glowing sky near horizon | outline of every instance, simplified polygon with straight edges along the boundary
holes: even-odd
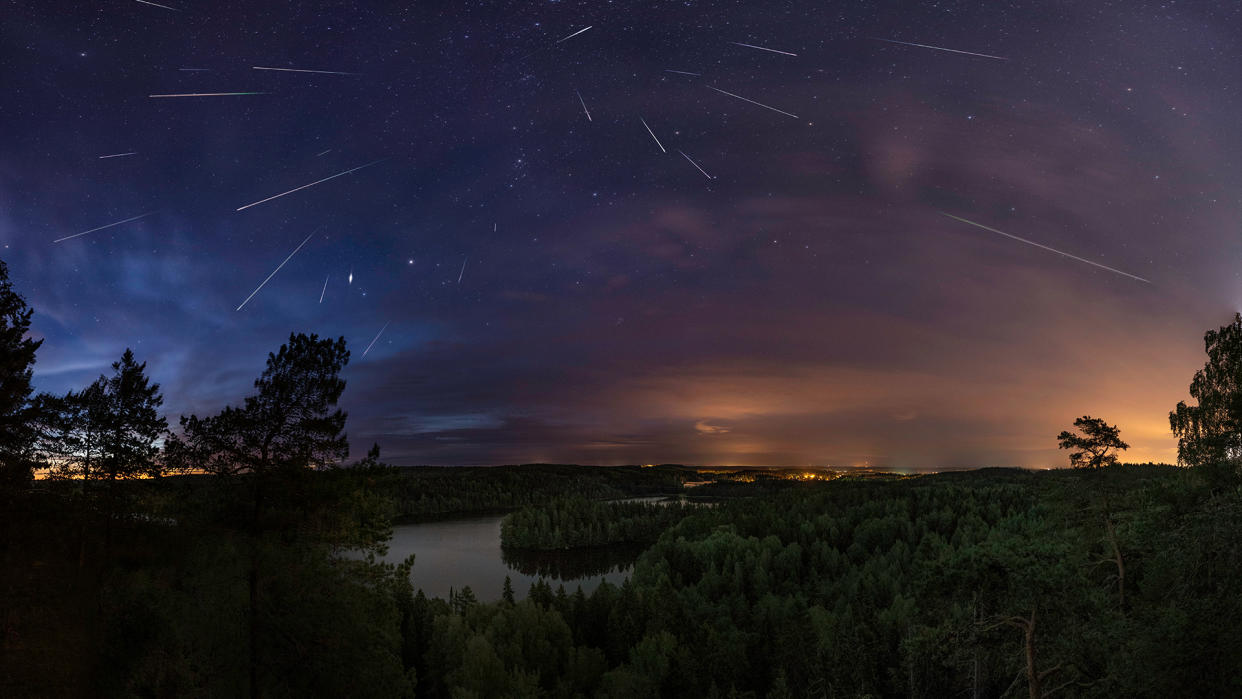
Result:
[[[241,402],[270,352],[295,330],[347,338],[353,353],[343,400],[355,453],[379,441],[385,459],[400,464],[554,462],[895,466],[1063,465],[1054,436],[1084,413],[1118,424],[1136,462],[1176,457],[1166,417],[1203,361],[1202,332],[1228,323],[1242,302],[1242,103],[1242,5],[1230,2],[1021,3],[615,2],[357,4],[225,1],[163,8],[142,3],[16,6],[0,25],[6,90],[0,128],[0,257],[36,312],[36,388],[57,393],[85,385],[130,346],[164,388],[169,421]]]

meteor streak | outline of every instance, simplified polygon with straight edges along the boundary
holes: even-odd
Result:
[[[192,97],[230,96],[255,95],[270,94],[266,92],[222,92],[218,93],[191,93],[169,94],[152,94],[148,97],[155,98],[169,98]]]
[[[286,258],[235,310],[240,311],[244,305],[260,291],[263,287],[311,238],[316,231],[306,237],[306,239]]]
[[[316,155],[319,157],[328,153],[333,149],[328,149]]]
[[[464,274],[464,270],[468,261],[468,258],[464,258],[462,267],[459,273],[459,277],[456,283],[460,284],[462,280]]]
[[[267,67],[252,66],[253,69],[260,70],[289,72],[325,74],[342,75],[349,75],[358,76],[363,74],[354,72],[333,71],[305,69],[298,69]]]
[[[590,25],[555,42],[558,44],[585,32],[586,31],[592,28],[593,25]]]
[[[99,156],[98,160],[99,159],[104,159],[121,157],[130,156],[136,154],[136,152],[125,152],[127,153],[122,153]]]
[[[730,43],[739,46],[751,48],[796,57],[797,54],[779,50],[738,42],[728,42]]]
[[[362,357],[365,357],[366,355],[389,325],[389,323],[386,323],[367,347],[362,354]]]
[[[721,93],[747,102],[793,118],[800,118],[798,116],[752,100],[717,88],[711,86],[707,86],[708,88]]]
[[[701,73],[696,73],[669,69],[665,69],[665,73],[666,72],[691,76],[697,76],[695,77],[701,76]]]
[[[322,179],[252,203],[240,207],[235,211],[240,211],[257,205],[318,184],[356,171],[378,163],[388,159],[389,158],[383,158]]]
[[[590,114],[580,93],[576,89],[575,92],[577,95],[583,108],[585,114],[589,121],[593,121]]]
[[[667,152],[653,132],[642,117],[640,117],[640,121],[642,122],[644,126],[660,148],[662,152],[667,153]]]
[[[928,45],[901,41],[876,38],[877,40],[889,43],[918,47],[967,55],[982,57],[997,60],[1008,60],[1008,58],[985,54],[964,51]]]
[[[321,295],[319,301],[320,305],[323,302],[324,296],[326,292],[326,288],[330,275],[325,277],[325,281],[323,287],[321,291]]]
[[[947,217],[1000,235],[1074,260],[1145,283],[1150,284],[1152,283],[1148,280],[1107,266],[1022,238],[1001,231],[954,215],[943,212],[938,212]]]
[[[709,179],[715,179],[710,175],[692,159],[686,154],[679,150],[677,151],[686,159],[697,169]]]
[[[79,233],[54,240],[53,243],[57,243],[74,238],[82,236],[87,234],[140,219],[150,215],[155,212],[148,212],[143,214],[92,229]]]
[[[149,2],[148,0],[134,0],[140,3],[158,7],[169,10],[181,12],[182,10],[153,2]]]

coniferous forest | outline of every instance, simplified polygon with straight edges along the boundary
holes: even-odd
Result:
[[[706,697],[1225,697],[1242,695],[1242,501],[1238,458],[1242,447],[1242,316],[1205,336],[1206,364],[1190,381],[1190,400],[1170,407],[1170,427],[1179,439],[1180,465],[1125,464],[1122,429],[1086,415],[1054,439],[1067,450],[1066,468],[1040,472],[994,469],[900,477],[740,475],[674,466],[599,468],[541,465],[487,469],[402,469],[384,465],[379,444],[353,462],[338,401],[347,387],[340,374],[352,356],[344,341],[296,333],[271,353],[252,390],[216,414],[164,417],[162,389],[141,358],[127,349],[98,381],[61,396],[35,393],[30,382],[41,342],[29,336],[32,312],[0,266],[0,533],[0,696]],[[382,559],[395,522],[482,512],[510,512],[501,529],[507,548],[558,549],[626,544],[644,547],[624,582],[582,590],[543,580],[523,590],[496,579],[494,603],[466,587],[445,598],[430,598],[410,582],[418,553],[397,564]],[[614,501],[655,494],[689,495],[686,505]]]

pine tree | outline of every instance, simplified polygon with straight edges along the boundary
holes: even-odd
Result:
[[[226,407],[219,415],[201,419],[193,415],[181,419],[182,436],[170,438],[164,455],[176,468],[204,470],[242,487],[248,512],[246,532],[249,539],[249,661],[251,697],[262,694],[260,675],[263,659],[260,647],[261,625],[263,551],[261,543],[266,533],[276,525],[277,514],[285,517],[280,527],[287,531],[296,528],[295,518],[307,516],[296,492],[308,470],[333,467],[349,453],[345,432],[346,414],[336,406],[346,384],[339,375],[350,357],[343,338],[320,340],[316,335],[291,334],[288,342],[269,355],[264,373],[254,383],[257,393],[246,398],[242,407]]]
[[[31,450],[35,437],[31,428],[30,401],[35,353],[43,341],[28,338],[33,312],[27,305],[24,298],[14,291],[8,277],[7,265],[0,260],[0,491],[14,491],[28,485],[32,476]]]

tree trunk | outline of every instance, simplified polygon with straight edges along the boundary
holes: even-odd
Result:
[[[1107,498],[1104,499],[1104,514],[1106,529],[1109,541],[1112,547],[1115,564],[1117,569],[1119,597],[1119,607],[1124,613],[1125,605],[1125,569],[1123,556],[1120,550],[1114,526],[1111,520],[1111,513]]]
[[[1023,625],[1026,663],[1026,669],[1030,699],[1041,699],[1042,695],[1041,686],[1041,676],[1037,669],[1037,657],[1035,643],[1035,610],[1032,609],[1030,617]]]
[[[249,657],[250,695],[252,699],[258,699],[261,695],[259,680],[259,612],[260,592],[259,557],[262,505],[262,488],[258,474],[251,473],[251,477],[254,481],[254,498],[252,512],[250,539],[249,602]]]

